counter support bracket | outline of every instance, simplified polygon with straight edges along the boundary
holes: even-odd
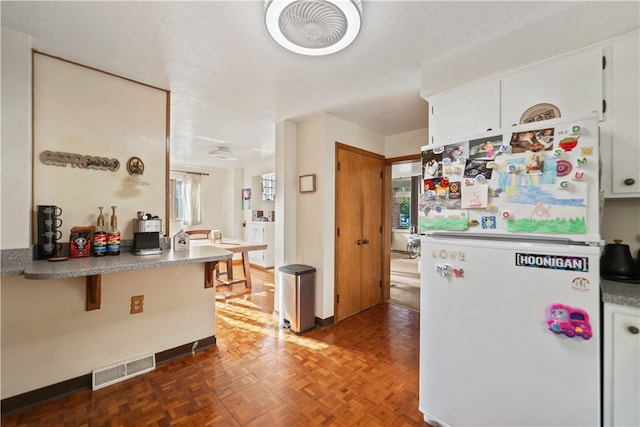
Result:
[[[205,279],[204,288],[211,288],[215,286],[216,270],[217,264],[218,266],[218,261],[212,261],[208,262],[205,262]]]
[[[101,275],[86,276],[86,311],[100,309],[101,303]]]

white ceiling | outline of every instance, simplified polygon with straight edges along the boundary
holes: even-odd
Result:
[[[276,122],[297,119],[324,111],[385,136],[427,127],[427,103],[420,97],[421,69],[434,91],[589,44],[639,27],[639,1],[559,2],[363,1],[363,26],[355,42],[342,52],[322,57],[303,57],[282,49],[268,36],[263,19],[263,1],[159,1],[37,2],[1,1],[2,25],[32,35],[32,48],[172,91],[171,96],[171,160],[175,164],[203,167],[240,167],[273,159]],[[226,144],[240,159],[236,162],[226,163],[207,158],[208,151]]]

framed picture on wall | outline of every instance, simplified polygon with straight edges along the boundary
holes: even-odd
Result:
[[[299,177],[299,190],[301,193],[314,192],[316,191],[316,174],[309,174],[307,175],[303,175]]]
[[[252,188],[243,188],[242,191],[242,209],[250,209],[251,189]]]

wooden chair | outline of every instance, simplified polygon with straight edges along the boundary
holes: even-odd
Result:
[[[211,239],[211,230],[189,230],[185,232],[190,236],[191,239]]]
[[[206,239],[211,240],[212,238],[212,230],[208,229],[206,230],[189,230],[185,232],[191,237],[189,238],[196,240],[202,240]],[[228,271],[232,268],[232,260],[230,260],[226,263],[225,263],[227,270],[220,272],[220,263],[217,263],[215,268],[216,276],[217,281],[222,284],[227,285],[233,282],[229,281],[224,281],[219,277],[223,275],[229,276]]]

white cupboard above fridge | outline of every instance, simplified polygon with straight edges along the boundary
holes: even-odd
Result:
[[[456,135],[466,135],[500,128],[500,81],[496,79],[483,81],[460,87],[444,92],[436,94],[428,98],[430,106],[429,113],[429,143],[436,143]]]
[[[601,127],[602,187],[606,198],[640,197],[640,169],[637,165],[640,160],[640,97],[639,79],[640,35],[638,30],[591,46],[461,86],[435,93],[429,92],[428,81],[423,81],[421,92],[430,105],[429,126],[429,143],[436,143],[489,129],[505,128],[528,120],[537,121],[549,118],[568,117],[598,112]]]
[[[602,48],[596,47],[587,49],[539,63],[501,77],[501,127],[506,127],[523,123],[525,117],[536,121],[560,117],[568,117],[595,112],[599,112],[599,118],[602,119],[602,102],[603,98],[602,85],[603,72],[602,67]],[[536,115],[536,106],[543,106],[549,104],[557,109],[558,114],[553,117],[544,116],[556,111],[552,108],[540,109],[540,115]]]

